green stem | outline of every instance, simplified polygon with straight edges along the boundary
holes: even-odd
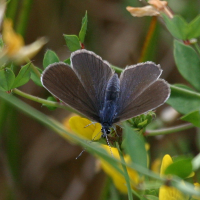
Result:
[[[10,0],[7,7],[6,13],[6,17],[12,19],[13,22],[16,17],[16,15],[18,7],[18,0]]]
[[[25,36],[25,32],[26,30],[29,17],[29,12],[30,14],[31,7],[33,0],[23,0],[22,7],[20,11],[20,13],[16,29],[16,31],[24,37]]]
[[[41,74],[36,67],[37,66],[34,66],[31,62],[31,68],[36,75],[40,78],[41,76]],[[30,61],[29,60],[29,62],[30,62]]]
[[[186,124],[181,125],[168,128],[166,128],[158,130],[146,130],[145,134],[143,135],[148,136],[153,136],[160,135],[164,135],[172,133],[181,131],[189,129],[195,127],[193,124],[188,123]]]
[[[62,108],[67,110],[71,112],[73,112],[80,115],[80,113],[79,113],[73,109],[70,108],[66,106],[59,103],[47,100],[31,95],[21,91],[15,88],[15,89],[12,90],[12,92],[18,95],[23,97],[34,101],[39,103],[47,105],[47,106],[56,107]]]
[[[112,67],[114,69],[116,73],[120,73],[124,70],[120,68],[113,65],[111,65],[111,69]]]
[[[200,98],[200,93],[199,93],[189,90],[182,88],[172,85],[170,85],[170,88],[173,89],[174,92],[181,92],[187,94],[185,95],[191,94],[189,95],[193,95],[193,97],[197,97]]]
[[[124,173],[124,179],[125,177],[128,193],[128,198],[129,200],[133,200],[132,192],[131,187],[130,181],[127,169],[125,165],[122,165],[122,166]],[[116,144],[120,157],[121,160],[124,164],[125,162],[122,151],[121,151],[118,143],[116,143]]]

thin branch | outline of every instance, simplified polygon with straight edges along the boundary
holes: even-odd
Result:
[[[145,130],[147,131],[143,134],[146,136],[150,136],[163,135],[169,134],[185,130],[195,127],[193,124],[189,123],[181,125],[168,128],[161,129],[157,130]]]

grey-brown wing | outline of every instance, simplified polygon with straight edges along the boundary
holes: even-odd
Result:
[[[154,82],[136,98],[126,107],[121,111],[117,117],[116,116],[115,122],[122,121],[129,119],[136,116],[140,115],[156,108],[162,105],[168,98],[170,94],[170,90],[169,85],[167,82],[162,79],[158,79],[158,80]]]
[[[106,87],[110,78],[113,76],[114,72],[110,67],[108,62],[102,60],[102,58],[98,56],[94,53],[90,51],[84,50],[79,50],[74,52],[73,52],[71,56],[71,61],[72,67],[75,72],[79,78],[82,84],[86,91],[88,91],[88,94],[90,98],[95,104],[96,111],[97,110],[102,110],[103,105],[105,98],[105,93]]]
[[[92,100],[85,89],[77,76],[71,67],[64,63],[60,62],[51,65],[45,69],[41,77],[41,81],[44,87],[51,93],[59,99],[70,106],[91,119],[97,121],[99,121],[98,112],[95,108],[94,102]]]
[[[155,108],[161,105],[166,101],[169,96],[170,91],[169,86],[164,80],[158,79],[162,72],[159,65],[152,62],[142,63],[137,65],[126,68],[124,72],[120,75],[120,94],[118,106],[118,110],[117,115],[115,121],[120,121],[128,119],[146,112]]]

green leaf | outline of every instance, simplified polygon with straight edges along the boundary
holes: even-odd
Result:
[[[70,58],[67,59],[63,61],[63,62],[70,65],[71,63],[71,62]]]
[[[45,106],[50,110],[54,110],[58,107],[49,106],[45,104],[41,104],[44,106]],[[57,102],[55,98],[53,96],[49,96],[47,99],[47,100],[55,102]]]
[[[75,35],[64,35],[64,36],[67,46],[71,52],[73,52],[81,48],[80,45],[79,38]]]
[[[197,111],[193,111],[181,117],[181,120],[187,121],[198,127],[200,127],[200,110],[195,110]]]
[[[15,76],[12,70],[8,68],[7,68],[0,70],[0,90],[4,91],[8,91],[12,89],[12,86],[14,82],[15,78]]]
[[[145,148],[145,144],[144,139],[142,135],[135,131],[129,126],[126,124],[124,124],[124,129],[125,137],[123,143],[123,147],[128,155],[130,155],[132,162],[139,165],[144,167],[147,168],[147,152]]]
[[[21,86],[25,84],[29,81],[31,75],[30,70],[31,72],[31,63],[30,63],[26,64],[26,65],[22,67],[17,76],[15,79],[14,83],[12,87],[12,88],[16,88]]]
[[[169,31],[173,36],[174,37],[178,39],[185,40],[187,39],[188,24],[181,16],[175,15],[172,19],[165,15],[163,15],[163,18]]]
[[[81,29],[79,33],[79,39],[81,43],[83,43],[85,38],[87,27],[88,18],[87,17],[87,10],[84,17],[82,20],[82,24]]]
[[[164,174],[169,175],[167,174],[171,175],[175,175],[181,178],[185,178],[189,176],[192,172],[193,169],[192,164],[192,158],[186,158],[180,157],[182,158],[179,158],[172,163],[172,164],[167,167],[164,173]]]
[[[174,53],[175,61],[179,71],[184,78],[193,86],[199,91],[200,91],[200,58],[192,47],[185,45],[182,43],[176,40],[174,42]]]
[[[49,65],[54,63],[59,62],[59,59],[57,55],[54,51],[50,50],[47,50],[44,56],[43,63],[43,67],[44,69]]]
[[[189,23],[186,22],[181,16],[175,15],[172,19],[165,15],[163,15],[164,20],[169,31],[173,36],[174,37],[178,39],[184,40],[188,40],[194,38],[196,38],[200,36],[200,25],[199,27],[200,21],[200,15],[199,15],[193,20]]]
[[[190,112],[195,110],[200,109],[200,94],[196,92],[179,87],[177,87],[172,85],[170,86],[171,90],[171,94],[170,97],[167,101],[168,104],[170,105],[179,112],[183,114],[186,114]]]
[[[200,21],[200,16],[199,14],[196,18],[189,23],[189,27],[187,37],[189,39],[196,38],[200,36],[200,25],[199,27]]]
[[[43,87],[41,81],[39,76],[38,78],[38,76],[32,69],[31,72],[31,80],[37,85]],[[36,67],[38,71],[42,74],[42,70],[40,68]]]

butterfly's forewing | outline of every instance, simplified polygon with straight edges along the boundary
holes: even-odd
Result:
[[[169,86],[163,79],[158,79],[162,71],[161,71],[160,67],[151,62],[146,62],[132,67],[128,67],[123,73],[120,78],[120,97],[118,105],[119,109],[116,117],[115,122],[125,120],[136,116],[156,108],[164,103],[168,99],[170,92]]]
[[[64,63],[60,62],[61,63],[57,63],[53,64],[46,68],[41,77],[41,81],[44,87],[51,93],[59,99],[70,106],[86,116],[96,121],[100,120],[99,119],[98,114],[95,108],[94,102],[92,100],[89,96],[79,79],[73,70],[70,66]]]
[[[107,62],[102,60],[101,58],[94,53],[90,51],[84,50],[79,50],[71,54],[71,61],[73,69],[79,78],[83,86],[87,91],[90,98],[94,103],[96,111],[97,110],[98,111],[102,110],[103,105],[105,98],[105,92],[107,84],[109,80],[114,73]]]

